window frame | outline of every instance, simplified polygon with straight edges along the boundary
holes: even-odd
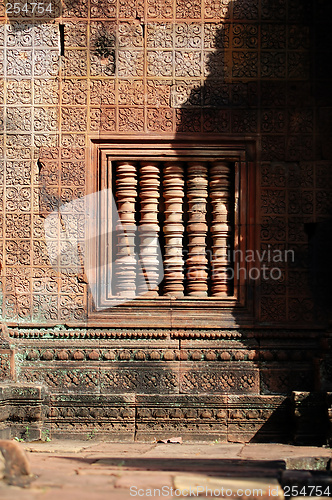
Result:
[[[201,136],[182,137],[174,136],[116,136],[90,139],[90,155],[88,163],[87,195],[109,187],[108,160],[109,155],[115,161],[121,160],[188,161],[200,159],[208,161],[215,159],[234,163],[236,167],[235,176],[235,208],[234,249],[242,251],[244,256],[247,249],[257,250],[256,219],[256,167],[256,157],[257,145],[255,139],[239,140],[227,140],[220,136],[205,138]],[[259,280],[250,283],[242,278],[233,284],[237,295],[223,298],[207,297],[202,298],[186,296],[177,299],[165,296],[136,298],[115,307],[109,306],[103,301],[95,307],[90,291],[88,295],[88,323],[105,326],[149,328],[210,328],[244,326],[251,326],[254,321],[254,298]],[[245,262],[247,276],[253,263]],[[96,263],[90,262],[91,269]]]

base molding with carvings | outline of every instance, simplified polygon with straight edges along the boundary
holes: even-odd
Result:
[[[67,326],[12,326],[6,329],[0,352],[0,434],[5,437],[9,435],[25,439],[39,439],[45,437],[62,438],[129,440],[149,441],[179,435],[185,440],[216,440],[228,442],[269,441],[279,442],[300,441],[306,434],[318,443],[328,442],[331,395],[321,399],[324,382],[321,369],[327,335],[319,330],[229,329],[132,329]],[[321,434],[315,437],[315,426],[311,426],[318,408],[325,424],[320,424]]]
[[[274,442],[317,445],[331,444],[331,393],[295,392],[290,396],[265,395],[185,394],[168,395],[150,394],[97,394],[93,393],[77,394],[54,394],[41,385],[2,383],[0,387],[0,436],[7,439],[15,437],[28,441],[54,439],[68,439],[151,442],[180,435],[184,441],[255,442]]]

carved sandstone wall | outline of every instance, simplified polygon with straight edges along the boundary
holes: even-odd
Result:
[[[0,7],[0,233],[2,348],[0,352],[0,379],[32,385],[36,391],[12,394],[12,421],[22,426],[32,420],[38,430],[43,423],[56,433],[89,432],[98,424],[100,432],[133,437],[184,429],[187,434],[246,440],[261,432],[265,436],[288,436],[287,424],[278,429],[273,423],[290,417],[288,396],[291,392],[332,386],[331,363],[326,362],[320,374],[321,360],[328,350],[327,328],[331,296],[331,234],[332,187],[330,30],[331,6],[325,0],[144,0],[64,0],[62,4],[54,2],[49,16],[21,17]],[[253,288],[255,308],[250,329],[212,328],[208,323],[196,329],[121,328],[110,320],[108,325],[89,324],[84,267],[77,272],[52,267],[46,242],[56,241],[55,227],[44,228],[45,217],[65,203],[85,196],[91,179],[91,140],[128,136],[149,137],[200,138],[219,137],[221,141],[255,142],[252,158],[255,184],[255,224],[248,230],[258,239],[258,252],[294,250],[293,262],[280,262],[281,278],[257,283]],[[39,408],[35,415],[18,411],[20,398]],[[72,214],[81,230],[79,239],[84,241],[84,210]],[[190,203],[196,195],[189,191]]]
[[[261,249],[294,249],[296,261],[284,267],[280,282],[266,281],[261,285],[258,315],[260,321],[277,325],[316,322],[321,319],[324,294],[312,279],[312,265],[323,280],[326,275],[308,253],[307,224],[329,222],[331,178],[329,70],[324,61],[329,48],[325,39],[326,2],[307,2],[224,0],[216,2],[144,2],[79,2],[66,0],[64,5],[53,4],[51,18],[26,19],[8,13],[0,25],[1,63],[0,107],[3,132],[1,136],[2,229],[1,252],[3,297],[2,318],[21,322],[83,320],[86,316],[86,285],[78,283],[76,276],[61,275],[51,268],[45,242],[43,217],[63,203],[85,195],[86,160],[90,137],[111,134],[220,134],[237,138],[257,137],[260,143],[257,153],[256,176],[261,193],[257,203]]]

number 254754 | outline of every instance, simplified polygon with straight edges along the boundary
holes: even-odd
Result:
[[[6,13],[9,14],[23,15],[34,14],[40,15],[47,14],[52,14],[52,3],[35,2],[25,3],[20,3],[16,2],[14,3],[6,3]]]

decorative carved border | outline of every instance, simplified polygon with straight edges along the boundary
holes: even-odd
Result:
[[[281,365],[288,362],[310,362],[314,357],[319,355],[319,349],[309,344],[303,345],[296,349],[294,345],[290,346],[277,346],[273,349],[269,348],[261,348],[257,345],[233,345],[229,343],[222,346],[212,346],[205,348],[198,346],[179,349],[170,347],[138,347],[103,346],[88,349],[84,346],[75,346],[63,344],[56,347],[49,346],[19,347],[21,361],[30,363],[51,362],[54,367],[59,363],[66,361],[72,361],[71,366],[75,366],[75,362],[93,363],[102,362],[102,363],[113,362],[123,363],[128,362],[156,362],[161,363],[178,361],[219,363],[244,362],[266,363],[277,362]]]
[[[267,329],[252,328],[244,329],[228,329],[224,328],[216,329],[206,329],[206,326],[201,329],[195,329],[191,328],[185,329],[151,328],[98,328],[91,325],[87,327],[78,327],[61,325],[53,326],[12,326],[7,329],[8,338],[13,339],[20,339],[61,340],[77,340],[82,339],[98,341],[116,339],[131,339],[135,340],[142,339],[168,339],[180,340],[200,339],[204,340],[231,339],[252,339],[257,338],[284,339],[306,339],[310,338],[317,339],[326,336],[326,331],[321,329],[313,330]]]

